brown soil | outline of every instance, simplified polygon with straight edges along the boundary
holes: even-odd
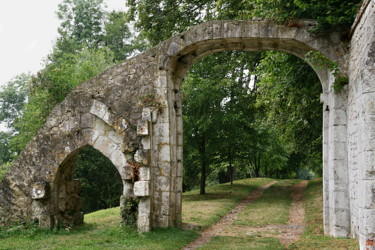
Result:
[[[217,235],[220,235],[224,229],[228,226],[232,224],[232,222],[236,219],[238,214],[251,202],[257,199],[262,196],[263,192],[278,181],[274,181],[264,185],[258,189],[252,192],[243,200],[232,210],[227,214],[218,222],[211,227],[202,231],[201,236],[192,242],[187,246],[182,249],[187,250],[195,249],[209,242],[211,238]]]

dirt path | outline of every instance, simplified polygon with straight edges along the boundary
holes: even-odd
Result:
[[[304,203],[304,199],[305,189],[309,181],[305,180],[292,187],[292,203],[291,208],[289,212],[289,216],[288,227],[283,230],[283,237],[279,239],[283,245],[287,246],[294,242],[298,240],[300,236],[304,231],[304,222],[305,216]]]
[[[187,250],[195,249],[209,242],[211,238],[217,235],[220,235],[224,228],[228,226],[236,219],[238,214],[251,202],[257,199],[262,196],[263,192],[278,181],[274,181],[264,185],[258,189],[252,192],[243,200],[232,210],[227,214],[218,222],[211,227],[201,232],[201,236],[192,242],[187,246],[182,249]]]
[[[270,237],[277,238],[280,242],[282,244],[287,247],[291,244],[298,240],[300,236],[304,231],[305,226],[304,223],[304,218],[305,214],[304,207],[304,195],[306,186],[308,181],[304,180],[297,184],[292,187],[292,202],[291,207],[289,211],[289,215],[288,224],[273,224],[267,225],[263,227],[253,227],[233,226],[226,232],[221,233],[220,236],[234,236],[238,235],[238,232],[242,232],[242,234],[252,235],[256,235],[258,237]]]

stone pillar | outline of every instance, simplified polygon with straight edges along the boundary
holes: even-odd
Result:
[[[329,125],[328,140],[329,146],[328,165],[329,167],[328,172],[329,184],[328,182],[329,198],[329,216],[330,220],[329,231],[330,235],[337,237],[348,237],[350,234],[350,208],[348,188],[348,168],[347,145],[347,117],[346,113],[347,95],[347,89],[345,88],[339,91],[335,91],[332,89],[329,95]]]
[[[326,235],[330,235],[330,219],[329,196],[329,113],[330,115],[329,109],[328,94],[321,94],[321,102],[323,105],[323,142],[323,214],[324,232]]]
[[[156,91],[162,106],[160,113],[155,124],[153,124],[152,147],[151,151],[154,159],[152,163],[152,179],[153,192],[152,195],[153,199],[152,204],[153,205],[152,212],[152,222],[154,227],[166,227],[173,226],[173,221],[170,208],[171,204],[171,189],[172,185],[171,180],[171,175],[173,163],[172,160],[172,151],[173,139],[171,139],[173,127],[173,123],[170,118],[170,113],[173,108],[172,102],[169,96],[170,89],[167,85],[167,80],[168,74],[166,70],[160,69],[158,73],[158,80],[156,84]]]
[[[360,245],[361,249],[375,249],[375,92],[361,94],[360,102],[362,107],[362,113],[361,128],[362,134],[361,138],[362,146],[361,162],[362,162],[359,173],[358,188],[358,206],[359,234]],[[375,79],[375,71],[372,75],[373,79]]]

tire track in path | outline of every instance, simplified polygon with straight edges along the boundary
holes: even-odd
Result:
[[[206,229],[201,232],[201,236],[196,239],[188,245],[181,249],[185,250],[192,250],[204,245],[210,241],[212,237],[220,234],[223,230],[223,229],[232,224],[232,222],[236,219],[238,214],[251,202],[261,197],[264,191],[277,182],[278,181],[273,181],[266,184],[254,191],[253,191],[244,199],[233,209],[231,211],[221,218],[221,220],[209,228]]]
[[[224,231],[217,236],[230,236],[247,235],[259,237],[272,237],[278,239],[281,244],[288,248],[289,245],[297,241],[303,233],[305,228],[304,218],[305,218],[304,202],[304,198],[305,190],[308,182],[309,181],[305,180],[291,187],[292,191],[291,197],[292,201],[291,206],[289,210],[288,223],[286,224],[271,224],[261,227],[255,227],[237,226],[233,225],[224,232]]]

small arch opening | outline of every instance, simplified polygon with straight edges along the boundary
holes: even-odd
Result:
[[[75,226],[84,223],[84,215],[98,210],[117,207],[120,205],[120,198],[123,192],[123,182],[118,171],[111,161],[98,150],[91,146],[87,145],[71,153],[60,166],[55,180],[54,189],[56,199],[55,202],[55,215],[57,219],[58,226]],[[121,221],[120,211],[118,211],[118,221]]]

